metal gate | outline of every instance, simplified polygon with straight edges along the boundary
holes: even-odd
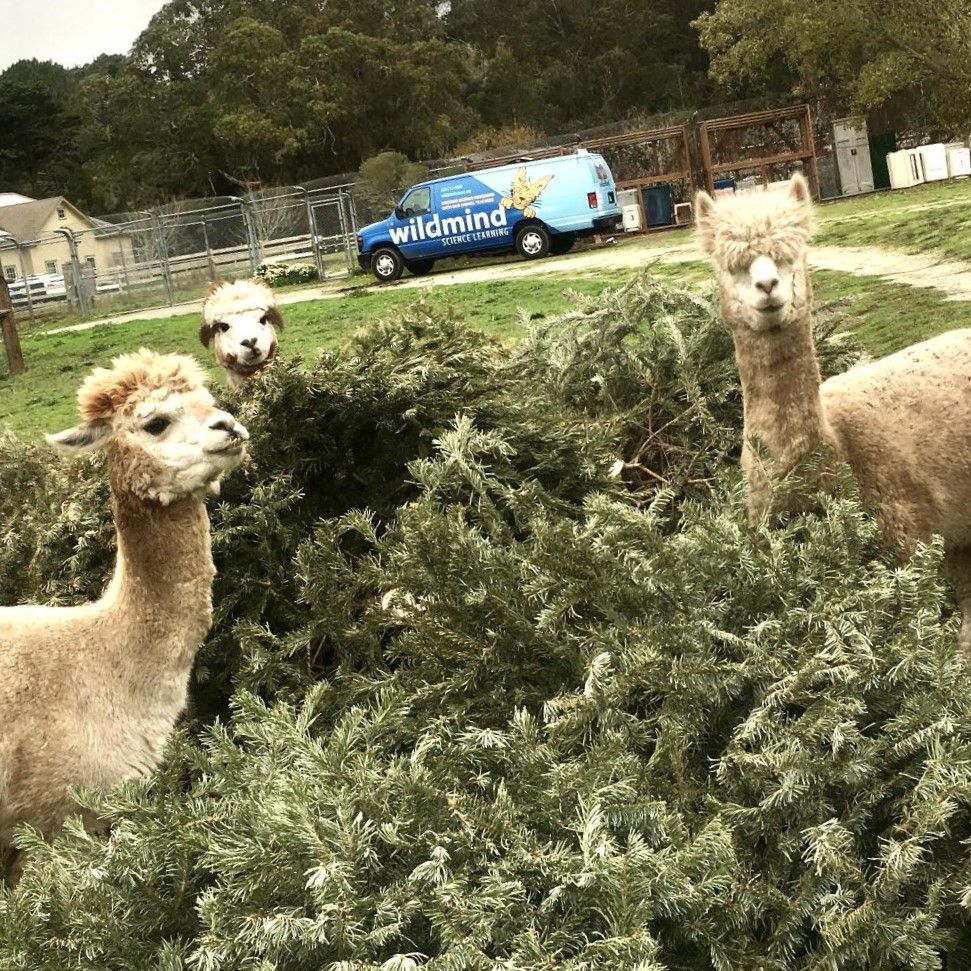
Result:
[[[354,243],[356,231],[349,195],[341,190],[338,195],[311,203],[315,257],[319,274],[322,280],[331,275],[349,275],[354,272],[356,261],[356,247]]]

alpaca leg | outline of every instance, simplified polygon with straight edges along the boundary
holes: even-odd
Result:
[[[947,558],[948,571],[954,588],[958,607],[962,615],[962,624],[959,637],[959,647],[965,655],[971,658],[971,548],[966,547],[949,551]]]
[[[9,887],[14,887],[19,880],[25,863],[24,855],[22,851],[9,847],[0,851],[0,878],[4,878]]]
[[[26,854],[19,850],[14,852],[8,864],[7,873],[8,886],[15,887],[21,877],[26,861]]]

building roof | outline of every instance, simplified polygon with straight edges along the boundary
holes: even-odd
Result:
[[[15,192],[0,192],[0,207],[35,201],[30,197],[25,196]]]
[[[50,198],[0,207],[0,230],[4,230],[21,242],[27,242],[37,239],[52,213],[60,206],[69,206],[77,212],[75,208],[62,197],[52,197]]]

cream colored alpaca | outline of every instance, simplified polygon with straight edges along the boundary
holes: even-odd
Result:
[[[283,322],[271,287],[258,280],[220,281],[211,287],[202,305],[203,323],[200,329],[200,340],[206,348],[213,344],[217,361],[224,371],[231,386],[238,387],[248,378],[266,368],[277,352],[278,346],[277,330],[283,330]]]
[[[83,424],[48,439],[63,451],[76,454],[105,446],[118,545],[116,568],[101,600],[75,607],[20,606],[0,608],[0,868],[5,856],[12,875],[17,868],[10,836],[14,825],[27,822],[49,837],[74,809],[69,790],[74,785],[103,789],[152,770],[159,762],[163,745],[185,704],[190,666],[211,624],[213,565],[204,493],[217,488],[219,477],[239,462],[247,432],[230,414],[216,409],[199,367],[192,358],[141,351],[115,359],[112,369],[97,369],[82,385],[78,397]]]
[[[715,265],[722,315],[733,335],[744,400],[744,438],[742,464],[747,483],[750,516],[755,520],[797,504],[791,496],[773,491],[772,482],[789,473],[806,454],[817,447],[832,460],[848,463],[864,497],[876,506],[885,541],[909,553],[917,542],[942,534],[963,618],[961,647],[971,651],[971,329],[952,331],[879,360],[857,366],[822,383],[812,336],[812,296],[806,256],[815,221],[806,180],[796,175],[787,191],[713,199],[702,191],[695,202],[699,241]]]

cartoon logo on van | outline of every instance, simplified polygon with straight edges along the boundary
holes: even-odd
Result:
[[[501,198],[500,203],[502,207],[507,209],[512,208],[521,209],[525,218],[533,218],[536,214],[533,205],[554,176],[549,174],[535,182],[529,180],[526,167],[522,166],[518,170],[512,183],[509,196]]]

